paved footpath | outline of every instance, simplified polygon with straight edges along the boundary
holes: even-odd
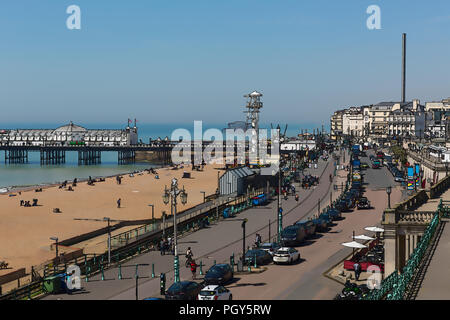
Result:
[[[159,295],[159,274],[165,271],[167,280],[167,289],[173,282],[173,255],[161,256],[159,251],[147,253],[133,259],[126,263],[129,267],[122,266],[122,280],[118,280],[118,268],[112,268],[104,272],[105,281],[100,280],[100,274],[90,278],[88,283],[83,280],[84,291],[70,295],[64,294],[48,296],[44,299],[80,300],[85,299],[93,300],[98,299],[135,299],[135,281],[134,276],[135,264],[146,263],[155,265],[156,278],[151,278],[151,266],[139,266],[139,298]],[[204,273],[215,262],[229,262],[229,257],[235,252],[236,260],[242,249],[242,233],[241,222],[230,218],[219,222],[209,227],[183,237],[178,241],[180,258],[180,280],[187,280],[191,278],[190,270],[184,267],[185,260],[184,253],[189,245],[192,249],[197,263],[202,260]],[[281,200],[284,211],[283,225],[289,225],[311,214],[317,213],[317,203],[321,198],[321,209],[329,204],[329,191],[331,187],[328,177],[334,170],[332,157],[328,162],[320,161],[317,169],[306,169],[304,174],[321,175],[320,183],[316,188],[308,190],[297,188],[300,199],[298,204],[292,196],[287,200]],[[277,201],[275,200],[267,206],[249,209],[237,215],[238,219],[247,218],[246,231],[246,245],[253,245],[255,233],[259,232],[264,240],[269,239],[269,220],[271,224],[270,230],[272,238],[276,232],[276,213]]]

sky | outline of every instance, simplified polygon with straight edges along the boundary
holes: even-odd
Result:
[[[343,1],[305,0],[135,0],[131,1],[81,0],[1,0],[0,8],[0,122],[65,123],[69,121],[87,123],[116,123],[136,118],[143,123],[191,122],[196,119],[214,123],[244,120],[245,94],[257,90],[264,94],[261,121],[266,123],[275,122],[329,124],[329,117],[337,109],[386,101],[398,101],[401,97],[401,38],[403,32],[407,33],[407,99],[417,98],[424,102],[450,97],[450,66],[448,56],[450,49],[450,0],[415,1],[347,0]],[[370,15],[366,11],[369,5],[378,5],[381,10],[381,30],[368,30],[366,23]],[[65,10],[71,5],[78,5],[81,11],[81,30],[68,30],[66,22],[70,15]]]

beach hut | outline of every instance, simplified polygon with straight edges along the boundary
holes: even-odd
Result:
[[[256,175],[252,170],[247,167],[240,167],[238,168],[234,168],[226,171],[219,179],[219,187],[220,195],[227,195],[236,193],[237,195],[241,195],[246,194],[247,186],[250,185],[252,180]]]

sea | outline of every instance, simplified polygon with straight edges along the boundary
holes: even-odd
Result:
[[[78,156],[77,152],[66,152],[66,163],[59,165],[40,165],[40,152],[29,152],[29,162],[25,164],[4,164],[4,151],[0,151],[0,188],[11,187],[21,187],[59,183],[65,180],[73,180],[74,178],[85,179],[89,177],[103,177],[126,173],[153,167],[158,167],[158,164],[144,163],[138,163],[123,165],[118,165],[117,160],[117,152],[102,152],[101,164],[88,166],[78,165]],[[187,129],[194,138],[194,122],[190,123],[169,123],[163,124],[141,123],[137,123],[138,131],[138,139],[147,144],[150,139],[155,140],[159,137],[163,140],[166,136],[170,139],[175,129]],[[0,123],[0,129],[54,129],[67,123]],[[301,124],[287,124],[286,136],[295,136],[305,129],[312,134],[313,129],[322,128],[322,124],[308,123]],[[89,129],[125,129],[128,123],[75,123]],[[207,129],[217,129],[221,130],[227,127],[227,123],[202,123],[202,128],[204,133]],[[270,129],[272,124],[261,124],[260,129]],[[283,124],[280,129],[283,133],[286,127]],[[325,130],[329,131],[329,126],[325,126]]]

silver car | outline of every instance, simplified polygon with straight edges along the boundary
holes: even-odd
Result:
[[[276,251],[282,247],[278,244],[273,242],[266,242],[261,245],[260,248],[261,249],[269,253],[273,256]]]

